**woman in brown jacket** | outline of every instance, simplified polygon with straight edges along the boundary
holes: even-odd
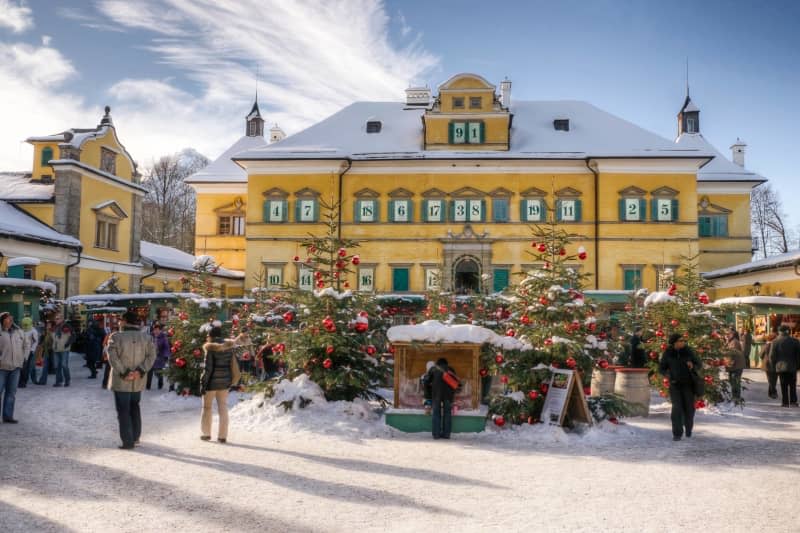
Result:
[[[727,333],[726,354],[730,362],[727,368],[732,395],[733,400],[741,400],[741,384],[742,374],[745,367],[745,359],[738,333],[735,329],[731,328]]]
[[[201,440],[207,441],[211,439],[212,412],[214,400],[216,400],[219,417],[218,442],[223,443],[227,442],[228,422],[228,414],[227,401],[229,389],[239,381],[238,363],[234,354],[235,344],[233,340],[223,339],[221,326],[213,325],[207,340],[203,347],[205,354],[204,369],[201,376],[201,392],[203,399],[203,403],[201,419]]]

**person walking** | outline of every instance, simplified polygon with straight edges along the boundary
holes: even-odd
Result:
[[[139,403],[145,383],[145,376],[156,360],[155,347],[149,334],[140,330],[136,313],[129,311],[122,316],[122,330],[110,334],[107,349],[110,370],[110,388],[114,393],[115,403],[118,419],[120,436],[122,443],[118,448],[129,450],[139,441],[141,433],[141,416]]]
[[[769,362],[769,355],[772,343],[777,337],[775,333],[773,332],[766,337],[766,341],[759,354],[759,357],[761,361],[761,367],[766,373],[768,384],[768,397],[772,399],[777,399],[777,383],[778,377],[776,372],[772,368]]]
[[[745,356],[739,338],[739,334],[735,329],[731,328],[726,335],[727,342],[725,347],[726,353],[729,363],[726,369],[728,373],[732,396],[733,401],[741,400],[741,386],[742,374],[745,367]]]
[[[440,358],[428,371],[425,377],[423,387],[430,387],[432,420],[432,435],[434,439],[450,439],[452,424],[452,405],[456,390],[445,381],[445,374],[449,372],[455,376],[454,370],[449,366],[448,361],[444,358]]]
[[[24,317],[21,322],[22,330],[28,345],[28,352],[19,377],[19,388],[26,388],[29,380],[33,383],[36,381],[36,351],[38,344],[38,331],[33,326],[33,320],[29,317]]]
[[[662,355],[659,366],[659,372],[669,380],[669,393],[672,406],[671,413],[673,440],[680,441],[685,430],[686,437],[692,437],[695,409],[694,385],[692,373],[695,367],[701,368],[702,364],[700,360],[687,344],[682,335],[674,332],[669,338],[668,346]]]
[[[103,340],[105,336],[105,332],[98,322],[90,321],[87,326],[86,335],[86,355],[87,365],[90,371],[89,379],[97,379],[97,365],[101,362],[103,349]]]
[[[797,389],[797,371],[800,364],[800,341],[789,335],[790,331],[789,327],[784,325],[779,328],[779,336],[772,343],[769,356],[769,363],[779,379],[781,392],[781,407],[798,406]]]
[[[238,384],[240,377],[237,359],[234,352],[236,345],[232,339],[223,339],[221,325],[216,321],[209,333],[207,341],[203,347],[205,356],[204,361],[204,367],[201,377],[201,387],[200,391],[203,399],[201,418],[201,440],[208,442],[211,438],[211,434],[213,403],[215,399],[219,416],[218,443],[226,443],[228,430],[228,410],[227,403],[228,393],[231,387]]]
[[[643,345],[643,328],[640,326],[636,326],[630,341],[630,366],[633,368],[644,368],[646,363],[646,354]]]
[[[52,350],[55,358],[56,374],[56,382],[53,387],[69,387],[70,383],[70,379],[69,358],[71,346],[74,340],[72,328],[64,321],[62,316],[59,315],[54,326]]]
[[[49,373],[49,368],[52,357],[53,335],[55,325],[52,321],[47,321],[44,326],[40,346],[41,344],[42,367],[41,374],[35,384],[40,385],[46,385]]]
[[[742,330],[740,334],[740,339],[742,346],[742,350],[744,354],[745,360],[745,368],[750,370],[751,366],[751,351],[753,343],[753,337],[748,326],[745,326]]]
[[[21,329],[14,323],[11,314],[3,311],[0,315],[0,397],[2,397],[2,419],[4,423],[14,424],[18,422],[14,417],[15,397],[19,382],[19,375],[29,349],[26,338]]]
[[[166,366],[169,360],[171,353],[171,347],[167,335],[163,330],[161,323],[155,323],[152,327],[152,336],[156,351],[156,358],[152,368],[148,371],[146,385],[147,390],[150,390],[154,373],[158,381],[158,389],[162,390],[164,381],[163,370]]]

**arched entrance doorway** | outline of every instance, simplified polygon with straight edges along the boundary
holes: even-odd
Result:
[[[454,287],[456,294],[480,294],[480,267],[478,263],[475,259],[468,257],[463,257],[456,262],[454,269]]]

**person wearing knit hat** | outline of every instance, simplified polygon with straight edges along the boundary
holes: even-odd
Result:
[[[38,344],[38,331],[33,326],[33,322],[31,318],[26,316],[21,321],[21,326],[29,347],[27,355],[20,374],[19,383],[19,388],[26,388],[29,378],[31,382],[36,382],[36,373],[35,354]]]
[[[695,409],[694,404],[695,400],[694,383],[692,372],[702,367],[702,363],[692,350],[688,347],[685,338],[679,333],[672,333],[668,339],[670,343],[662,355],[659,366],[660,373],[669,380],[669,392],[672,405],[671,416],[673,440],[680,441],[685,431],[686,437],[692,437]]]
[[[2,419],[4,423],[18,423],[13,417],[14,411],[16,390],[19,383],[19,375],[28,351],[27,341],[20,328],[15,324],[10,313],[4,311],[0,316],[0,396],[2,396]]]

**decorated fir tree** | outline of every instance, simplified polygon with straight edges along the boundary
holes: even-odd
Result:
[[[598,354],[598,360],[606,361],[605,343],[597,338],[597,323],[591,306],[586,304],[582,292],[587,275],[575,266],[588,257],[583,247],[575,248],[571,241],[576,237],[559,228],[552,219],[548,225],[534,227],[530,255],[537,268],[525,273],[522,282],[515,287],[511,319],[505,335],[513,336],[530,345],[530,349],[504,353],[486,354],[481,375],[495,373],[512,394],[494,396],[490,402],[490,409],[496,424],[537,422],[547,393],[550,366],[577,370],[585,385],[589,383],[591,370],[596,361],[587,350],[593,348]]]
[[[678,274],[667,269],[662,284],[653,294],[642,289],[626,308],[626,312],[622,319],[627,329],[632,331],[634,327],[641,326],[650,370],[650,383],[663,397],[668,398],[669,382],[659,373],[658,366],[662,353],[666,350],[668,338],[674,333],[681,334],[703,362],[703,367],[697,370],[705,380],[705,396],[697,401],[697,407],[703,407],[706,402],[718,403],[732,400],[729,382],[720,378],[720,369],[726,365],[726,355],[724,335],[725,322],[717,309],[709,306],[707,291],[712,284],[700,276],[697,269],[697,257],[683,258]]]
[[[389,367],[382,356],[386,347],[385,332],[388,324],[371,297],[350,291],[349,278],[361,260],[356,253],[358,242],[341,238],[338,233],[338,204],[321,201],[326,234],[321,236],[312,235],[300,243],[307,253],[302,266],[312,272],[315,290],[304,290],[298,287],[291,291],[291,298],[296,303],[300,314],[298,328],[283,334],[277,349],[286,361],[287,377],[291,379],[304,374],[322,388],[328,400],[352,400],[359,397],[367,399],[378,398],[374,389],[384,383],[389,373]],[[294,257],[295,262],[301,261],[301,257]]]

